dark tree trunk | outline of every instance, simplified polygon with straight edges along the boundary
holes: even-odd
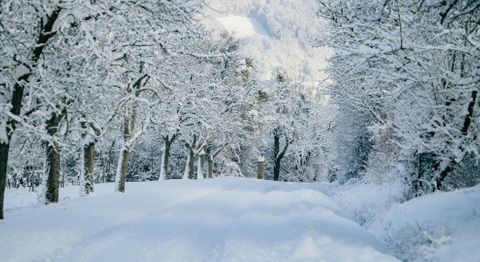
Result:
[[[167,136],[163,138],[164,142],[164,150],[161,168],[162,168],[160,177],[159,178],[160,180],[165,179],[169,179],[168,170],[169,159],[170,157],[171,146],[173,143],[176,137],[176,135],[171,136],[173,137]]]
[[[83,149],[84,159],[84,169],[85,175],[84,180],[85,178],[84,190],[85,194],[89,194],[94,192],[94,177],[95,155],[95,142],[91,142],[86,145],[85,144]]]
[[[164,149],[164,156],[162,168],[164,169],[162,171],[164,175],[164,179],[168,179],[168,168],[170,153],[170,149],[171,145],[168,136],[164,139],[165,146]]]
[[[46,202],[49,203],[54,203],[58,202],[59,194],[60,163],[60,146],[54,141],[49,143],[45,141],[46,147],[46,164],[48,177],[47,179]],[[66,114],[66,110],[64,110],[59,114],[53,113],[50,119],[46,122],[48,136],[49,135],[53,137],[58,131],[59,125],[61,121],[62,121]]]
[[[220,146],[215,147],[211,146],[207,146],[206,149],[206,155],[205,155],[207,163],[207,177],[209,178],[213,178],[214,160],[221,152],[225,149],[226,145],[222,145]]]
[[[188,144],[186,145],[189,151],[188,164],[187,162],[188,174],[188,178],[191,179],[195,179],[195,166],[196,156],[195,152],[196,148],[196,137],[194,134],[194,138],[192,144]]]
[[[129,155],[129,150],[126,148],[122,148],[122,150],[120,153],[119,165],[118,169],[119,175],[117,183],[118,183],[117,188],[118,191],[124,193],[125,191],[126,174],[127,174]]]
[[[274,171],[274,181],[278,181],[280,176],[281,162],[287,150],[290,143],[286,135],[285,138],[285,145],[281,151],[280,150],[280,137],[281,133],[278,127],[274,131],[274,147],[273,151]]]
[[[46,150],[47,158],[47,171],[48,176],[47,180],[46,199],[46,203],[54,203],[58,202],[59,196],[59,188],[60,166],[60,156],[59,147],[54,143],[47,146]]]
[[[191,149],[189,153],[190,155],[188,165],[188,178],[191,179],[195,179],[195,162],[196,158],[195,156],[194,149]]]
[[[274,181],[278,181],[279,179],[280,171],[281,159],[279,159],[280,147],[280,137],[277,131],[275,131],[274,134],[274,148],[273,152],[274,168]]]
[[[3,210],[4,200],[4,196],[6,181],[7,168],[8,160],[9,148],[9,144],[8,142],[6,143],[0,143],[0,220],[4,218]]]
[[[274,181],[278,181],[279,179],[281,163],[281,160],[280,159],[276,159],[274,162]]]

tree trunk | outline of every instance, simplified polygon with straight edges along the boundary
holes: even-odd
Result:
[[[274,134],[274,148],[273,152],[274,168],[274,181],[278,181],[279,180],[280,170],[281,159],[278,158],[280,151],[280,137],[278,133],[278,132],[275,131]]]
[[[280,131],[277,127],[274,131],[274,148],[273,152],[274,170],[274,181],[278,181],[279,180],[281,165],[281,161],[283,158],[289,146],[290,142],[287,136],[285,134],[285,144],[282,150],[280,152]]]
[[[54,141],[49,143],[45,141],[46,153],[46,165],[48,177],[47,180],[46,203],[54,203],[58,202],[59,196],[60,162],[60,146]],[[59,125],[61,121],[62,121],[66,114],[65,108],[60,114],[54,113],[46,123],[48,136],[49,135],[53,137],[58,131]]]
[[[213,157],[210,153],[208,156],[208,178],[213,178],[213,163],[214,165]]]
[[[185,168],[183,176],[182,180],[183,179],[189,179],[189,175],[190,171],[189,169],[190,165],[190,153],[187,157]]]
[[[280,159],[276,159],[274,162],[274,181],[278,181],[279,179],[281,163],[281,160]]]
[[[203,179],[204,179],[203,170],[203,155],[199,155],[197,160],[197,178],[198,180]]]
[[[4,203],[4,198],[5,188],[7,176],[7,167],[8,161],[9,147],[9,143],[5,141],[4,143],[0,142],[0,220],[4,219],[3,209]]]
[[[84,168],[84,180],[84,190],[85,194],[89,194],[94,192],[94,175],[95,153],[95,142],[91,142],[86,145],[85,144],[83,148]]]
[[[46,198],[46,203],[54,203],[58,202],[59,196],[59,189],[60,167],[60,151],[59,146],[55,143],[47,145],[46,150],[47,159],[46,163],[48,178],[47,177]]]
[[[160,175],[159,180],[164,180],[168,178],[168,168],[170,153],[171,145],[173,142],[175,138],[175,135],[170,138],[169,136],[164,137],[164,151],[162,155],[161,171]]]
[[[195,179],[195,164],[196,156],[195,152],[196,146],[196,137],[194,134],[194,139],[191,145],[187,144],[187,147],[189,151],[189,155],[187,159],[187,163],[186,172],[186,174],[188,170],[188,178],[191,179]]]
[[[129,156],[129,152],[128,148],[124,147],[123,147],[120,153],[118,163],[116,178],[117,186],[117,191],[124,193],[125,191],[126,174],[127,174]]]
[[[188,165],[189,169],[189,173],[188,175],[189,179],[195,179],[195,162],[196,158],[194,153],[192,150],[190,153],[190,157]]]

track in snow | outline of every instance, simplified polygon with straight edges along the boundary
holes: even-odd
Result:
[[[85,198],[68,200],[47,207],[27,208],[7,211],[6,220],[0,222],[0,261],[250,261],[396,261],[374,237],[361,227],[346,218],[335,202],[321,192],[323,184],[306,184],[286,183],[233,178],[221,178],[204,181],[174,181],[127,184],[127,193],[104,193],[114,189],[112,184],[99,185],[97,196]]]

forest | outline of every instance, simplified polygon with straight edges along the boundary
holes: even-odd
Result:
[[[243,41],[227,30],[215,35],[199,19],[206,5],[204,0],[1,0],[0,5],[0,219],[9,220],[6,193],[21,189],[36,193],[42,205],[62,202],[62,187],[79,186],[82,197],[94,194],[98,185],[112,184],[112,191],[128,193],[132,182],[148,182],[168,180],[211,180],[220,177],[235,177],[311,184],[354,185],[375,184],[400,189],[399,203],[443,191],[451,191],[478,186],[480,181],[480,2],[476,0],[324,0],[312,1],[315,20],[309,22],[323,25],[324,30],[310,33],[307,40],[312,46],[331,49],[324,73],[328,76],[309,85],[288,71],[289,66],[277,65],[266,79],[260,75],[261,58],[248,56],[242,49]],[[267,18],[263,21],[267,26],[276,23]],[[265,33],[274,38],[278,35],[274,31]]]

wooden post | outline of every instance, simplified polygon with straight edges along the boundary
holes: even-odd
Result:
[[[257,179],[263,179],[264,177],[265,164],[265,160],[263,156],[262,156],[258,158],[257,167]]]

